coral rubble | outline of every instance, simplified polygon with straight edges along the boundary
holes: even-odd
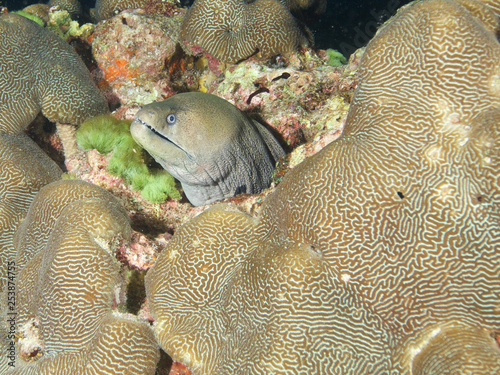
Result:
[[[285,66],[269,66],[252,59],[227,68],[221,76],[215,77],[212,71],[206,71],[198,78],[202,86],[206,87],[206,91],[226,99],[243,111],[262,119],[279,133],[280,137],[292,148],[304,143],[313,141],[314,138],[324,132],[337,133],[342,129],[353,91],[357,83],[357,77],[354,69],[349,66],[335,67],[326,64],[327,56],[318,56],[310,51],[306,51],[302,54],[293,54]]]

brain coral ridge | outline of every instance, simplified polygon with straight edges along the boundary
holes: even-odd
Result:
[[[181,27],[180,37],[182,41],[200,46],[209,54],[224,62],[234,63],[247,58],[259,51],[265,56],[270,56],[290,52],[308,44],[307,39],[286,6],[275,0],[257,0],[249,3],[242,0],[196,0],[187,13]]]
[[[86,118],[107,112],[107,103],[92,81],[90,74],[82,61],[73,48],[58,36],[24,17],[12,13],[0,15],[0,69],[0,132],[13,134],[23,132],[40,111],[51,121],[63,124],[80,125]]]
[[[496,38],[498,16],[487,4],[471,0],[424,0],[403,8],[369,43],[360,67],[361,82],[354,97],[343,136],[287,174],[274,193],[267,198],[257,219],[219,204],[195,218],[177,232],[146,277],[146,287],[158,342],[175,360],[182,361],[197,374],[307,374],[311,373],[364,374],[500,374],[500,349],[495,337],[500,331],[500,257],[498,250],[500,239],[500,155],[500,47]]]
[[[112,306],[120,279],[120,265],[114,256],[121,238],[127,238],[131,231],[127,213],[117,199],[100,187],[77,180],[60,180],[47,185],[41,189],[35,197],[24,219],[15,232],[13,243],[15,256],[7,260],[14,261],[17,268],[16,313],[19,341],[16,347],[16,362],[7,373],[18,374],[122,374],[154,374],[159,356],[159,351],[152,332],[147,324],[127,315],[121,316],[113,312]]]
[[[13,247],[13,241],[15,230],[23,219],[35,194],[45,185],[60,178],[62,171],[46,154],[42,152],[34,142],[25,135],[0,134],[0,266],[0,351],[2,355],[0,359],[0,373],[4,373],[7,363],[7,357],[4,350],[7,344],[6,340],[9,330],[7,323],[7,295],[8,287],[12,285],[8,283],[8,263],[15,255]]]

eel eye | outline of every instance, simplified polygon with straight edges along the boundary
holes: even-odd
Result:
[[[176,115],[172,113],[168,115],[167,114],[166,120],[168,125],[172,125],[175,124],[176,120]]]

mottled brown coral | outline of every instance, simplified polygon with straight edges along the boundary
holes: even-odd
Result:
[[[489,23],[493,13],[483,4],[468,0],[467,8],[449,0],[426,0],[407,7],[382,28],[367,48],[361,66],[361,83],[355,95],[343,136],[290,172],[266,200],[258,219],[233,211],[226,206],[218,206],[201,214],[178,231],[147,276],[147,291],[160,345],[176,360],[186,364],[197,374],[328,374],[373,374],[500,373],[500,350],[492,334],[500,329],[499,295],[500,245],[500,154],[500,47]]]
[[[130,235],[129,217],[117,199],[100,187],[77,180],[62,180],[45,186],[36,196],[23,222],[16,231],[14,243],[16,252],[15,263],[17,268],[16,313],[19,339],[15,365],[9,373],[16,374],[96,374],[154,374],[159,355],[159,351],[152,332],[146,323],[138,321],[132,316],[116,314],[113,310],[113,304],[118,302],[116,293],[120,282],[120,264],[114,257],[121,239]]]
[[[189,44],[199,46],[211,55],[222,61],[232,63],[248,58],[259,50],[263,56],[270,56],[290,52],[308,44],[308,40],[300,29],[287,7],[275,0],[258,0],[248,3],[243,0],[196,0],[189,10],[181,27],[181,40]]]
[[[283,4],[293,11],[308,10],[314,12],[317,16],[325,12],[327,3],[326,0],[278,0]]]
[[[94,85],[87,69],[77,54],[69,45],[56,35],[24,17],[14,14],[2,14],[0,18],[0,75],[2,79],[0,83],[0,132],[13,134],[22,132],[41,110],[50,121],[65,124],[80,125],[86,118],[107,112],[107,105],[103,97]]]

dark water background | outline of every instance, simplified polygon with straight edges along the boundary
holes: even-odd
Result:
[[[303,17],[305,22],[312,31],[314,35],[316,46],[323,49],[331,48],[336,49],[342,53],[347,57],[358,48],[364,46],[374,35],[378,27],[391,16],[395,14],[398,8],[410,1],[408,0],[350,0],[346,1],[338,0],[327,0],[326,12],[317,19],[306,15]],[[1,6],[5,6],[10,10],[18,10],[28,5],[39,2],[35,0],[0,0]],[[95,0],[81,0],[82,6],[87,9],[94,7]],[[183,5],[188,5],[193,0],[181,0]]]

